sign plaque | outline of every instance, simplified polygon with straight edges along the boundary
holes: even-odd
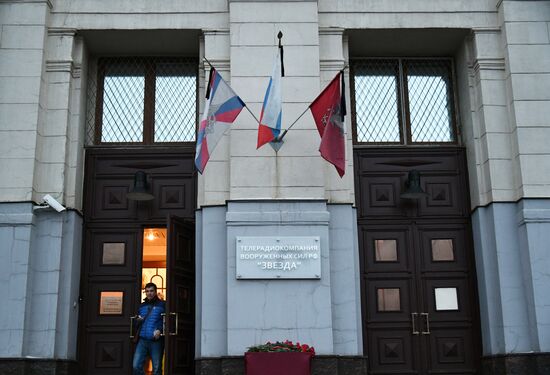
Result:
[[[300,237],[280,236],[274,237],[236,237],[236,279],[321,279],[321,253],[320,236]]]
[[[103,243],[102,265],[124,265],[125,261],[125,243]]]
[[[100,315],[122,315],[123,311],[123,297],[124,293],[121,291],[102,291],[100,295],[100,312],[99,310]]]

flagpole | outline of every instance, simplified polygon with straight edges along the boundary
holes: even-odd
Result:
[[[245,103],[245,107],[243,107],[247,109],[247,110],[257,122],[259,125],[260,123],[260,121],[258,119],[252,112]]]
[[[247,110],[252,116],[256,121],[259,125],[260,121],[257,118],[251,111],[245,103],[244,109],[245,107]],[[206,57],[203,57],[203,58],[208,64],[212,69],[216,69],[214,67]]]
[[[300,115],[288,128],[284,130],[284,132],[277,137],[276,141],[278,142],[282,141],[282,140],[286,134],[299,120],[308,110],[310,107],[309,105]],[[344,70],[350,67],[349,66],[348,64],[345,64],[341,71],[343,75]]]
[[[309,107],[309,105],[300,115],[288,128],[284,130],[284,132],[280,135],[279,136],[276,141],[278,142],[282,141],[282,140],[288,131],[289,130],[295,125],[304,114],[308,111]]]
[[[214,67],[206,57],[203,57],[203,58],[208,64],[212,69],[216,69]]]

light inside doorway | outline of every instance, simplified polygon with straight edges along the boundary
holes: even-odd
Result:
[[[142,298],[145,298],[144,288],[147,283],[152,282],[156,284],[159,298],[164,300],[166,297],[166,257],[167,243],[166,238],[167,232],[166,228],[144,228],[143,248],[142,279]]]
[[[141,287],[142,293],[142,300],[145,299],[145,295],[144,288],[147,283],[152,282],[157,286],[157,292],[160,299],[165,300],[166,296],[166,277],[167,237],[167,232],[166,228],[145,228],[143,234],[143,248],[142,271],[142,283]],[[152,364],[150,360],[147,360],[144,367],[144,373],[148,375],[152,375]]]

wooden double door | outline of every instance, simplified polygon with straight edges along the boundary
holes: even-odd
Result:
[[[195,205],[195,176],[192,168],[193,152],[139,149],[135,150],[87,150],[85,193],[85,224],[81,279],[81,296],[78,345],[78,360],[81,374],[94,375],[131,375],[133,354],[135,347],[130,337],[131,317],[135,315],[142,300],[142,272],[143,266],[144,232],[150,228],[165,228],[166,237],[165,264],[158,266],[165,269],[165,273],[156,284],[164,283],[167,310],[165,318],[165,350],[164,375],[194,375],[195,312],[195,226],[193,221]],[[134,174],[137,170],[146,170],[150,192],[156,197],[148,202],[126,200],[126,194],[132,189]]]
[[[424,150],[389,150],[356,150],[356,164],[365,168],[357,171],[358,196],[358,221],[361,265],[364,342],[365,353],[369,356],[369,374],[479,374],[480,338],[474,260],[470,227],[465,155],[462,149],[444,149],[428,152]],[[421,172],[421,186],[428,195],[417,200],[402,199],[399,194],[404,190],[408,173],[412,168]]]

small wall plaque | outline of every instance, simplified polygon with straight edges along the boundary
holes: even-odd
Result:
[[[102,265],[124,265],[125,261],[125,243],[103,243],[102,261]]]
[[[292,237],[283,236],[279,237],[236,237],[236,279],[321,279],[321,250],[320,237]]]
[[[100,294],[100,315],[122,315],[123,311],[123,300],[124,292],[120,291],[102,291]]]

